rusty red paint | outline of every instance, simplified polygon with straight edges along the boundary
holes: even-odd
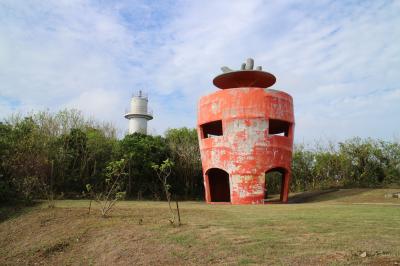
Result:
[[[252,76],[268,78],[270,80],[256,83],[250,83],[251,86],[243,86],[244,82],[235,82],[235,74],[241,71],[220,75],[214,79],[214,84],[219,84],[221,90],[200,98],[198,110],[198,132],[204,177],[205,195],[207,203],[224,202],[229,202],[233,204],[263,204],[265,193],[265,173],[277,168],[284,173],[282,183],[281,202],[287,202],[288,198],[291,175],[291,167],[294,127],[293,101],[291,96],[285,92],[253,86],[271,86],[275,81],[275,77],[270,73],[259,71],[266,74]],[[224,174],[214,168],[220,169],[226,172],[228,177],[228,183],[222,181]],[[281,135],[270,135],[276,133],[286,126],[286,132]],[[225,194],[224,184],[229,186],[229,195]],[[222,129],[216,128],[219,124],[221,120]],[[237,76],[238,80],[243,77],[243,73]],[[240,84],[242,87],[235,87],[234,84]],[[269,128],[273,120],[273,127]],[[223,75],[229,75],[228,79]],[[224,80],[218,80],[222,76]]]

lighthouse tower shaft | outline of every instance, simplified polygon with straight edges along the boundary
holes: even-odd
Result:
[[[125,118],[129,120],[129,128],[128,132],[131,134],[136,133],[147,134],[147,122],[153,119],[152,113],[148,111],[148,97],[144,95],[140,90],[139,93],[131,98],[130,109],[125,115]]]

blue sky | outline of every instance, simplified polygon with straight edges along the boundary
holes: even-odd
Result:
[[[195,126],[197,101],[201,96],[217,90],[212,84],[213,77],[220,73],[220,67],[224,65],[237,69],[247,57],[254,57],[257,64],[277,76],[277,82],[272,88],[288,92],[294,97],[296,124],[296,142],[311,142],[315,140],[341,140],[355,136],[379,138],[389,140],[400,140],[400,1],[205,1],[80,1],[76,0],[30,1],[0,0],[0,117],[4,118],[14,112],[26,113],[34,110],[76,108],[97,119],[113,122],[122,134],[127,130],[127,122],[122,115],[128,106],[131,93],[141,89],[148,92],[155,117],[148,125],[152,134],[161,134],[169,127]]]

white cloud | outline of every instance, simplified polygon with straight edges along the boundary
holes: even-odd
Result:
[[[152,3],[139,1],[105,2],[75,1],[25,2],[5,1],[0,6],[0,110],[6,114],[15,110],[47,107],[55,109],[67,106],[74,106],[97,118],[110,120],[123,130],[128,126],[122,116],[132,91],[142,88],[150,92],[150,106],[154,109],[155,117],[148,126],[159,134],[169,127],[194,126],[196,121],[196,105],[199,97],[213,91],[212,78],[220,72],[219,67],[225,64],[236,69],[248,56],[255,57],[256,63],[277,76],[278,81],[274,88],[287,91],[294,97],[296,113],[296,139],[309,140],[322,137],[342,139],[355,135],[389,138],[400,133],[395,121],[400,114],[399,96],[400,68],[400,7],[397,2],[363,1],[352,5],[339,2],[319,1],[313,4],[294,1],[192,1]]]

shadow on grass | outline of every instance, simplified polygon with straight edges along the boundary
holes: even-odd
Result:
[[[315,191],[303,192],[289,197],[288,203],[314,203],[340,199],[341,198],[355,196],[359,194],[367,192],[372,189],[357,189],[337,188],[328,189]]]
[[[35,202],[28,204],[20,202],[7,202],[9,203],[4,203],[0,204],[0,223],[1,223],[9,219],[15,218],[23,214],[28,212],[39,203]]]

